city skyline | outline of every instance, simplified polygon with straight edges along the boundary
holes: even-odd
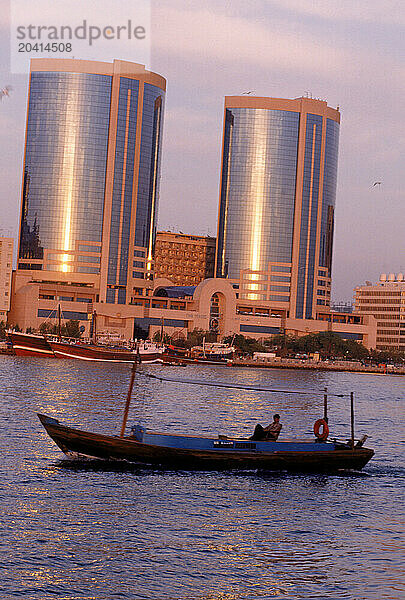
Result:
[[[231,9],[224,3],[207,3],[203,9],[190,3],[172,2],[169,7],[152,4],[152,37],[150,70],[161,73],[168,81],[167,105],[163,151],[159,229],[173,229],[198,234],[216,234],[219,182],[223,100],[225,95],[253,92],[260,96],[297,97],[311,89],[313,96],[326,99],[331,106],[340,105],[342,118],[336,211],[332,298],[336,300],[352,300],[353,288],[367,280],[377,280],[381,272],[399,272],[403,270],[402,199],[401,157],[403,153],[401,131],[402,124],[400,102],[404,90],[403,63],[401,59],[401,33],[404,21],[392,2],[392,11],[379,8],[379,3],[358,3],[351,7],[308,3],[290,0],[286,2],[253,2],[248,6],[235,2]],[[17,238],[23,142],[27,89],[25,76],[12,76],[6,69],[1,72],[2,86],[12,85],[11,96],[2,100],[0,112],[2,143],[0,204],[2,208],[0,228]],[[3,19],[1,52],[7,63],[8,23]]]

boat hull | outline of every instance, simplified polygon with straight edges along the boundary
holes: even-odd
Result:
[[[171,355],[163,357],[163,362],[171,363],[178,362],[185,364],[193,364],[193,365],[197,364],[214,365],[218,366],[219,365],[228,365],[230,362],[230,360],[218,359],[220,360],[214,360],[199,358],[181,358],[177,356],[169,356]]]
[[[234,355],[233,349],[229,351],[218,353],[207,352],[205,353],[201,351],[197,352],[171,346],[168,346],[163,357],[164,362],[173,362],[180,361],[186,364],[197,364],[220,365],[228,365],[231,361]]]
[[[55,419],[39,414],[40,419],[48,434],[66,455],[75,454],[107,460],[123,460],[175,469],[199,470],[214,469],[261,469],[278,471],[283,470],[299,472],[334,472],[344,469],[361,470],[374,455],[373,450],[364,448],[342,449],[330,444],[332,450],[288,451],[279,450],[269,451],[252,451],[248,448],[255,445],[246,440],[244,444],[246,450],[236,450],[225,445],[217,449],[208,450],[161,446],[140,442],[130,437],[122,438],[97,434],[63,426]]]
[[[54,358],[54,354],[50,345],[46,339],[42,336],[31,334],[27,334],[19,332],[9,332],[8,335],[13,347],[14,353],[18,356],[31,356],[49,358]]]
[[[49,342],[52,350],[56,357],[61,358],[77,359],[87,361],[112,362],[136,362],[138,354],[134,351],[97,346],[93,345],[77,344],[72,344],[61,342]],[[140,352],[139,356],[141,362],[148,363],[161,361],[161,354],[157,352],[148,352],[144,353]]]

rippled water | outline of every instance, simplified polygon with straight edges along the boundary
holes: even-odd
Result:
[[[253,599],[405,599],[403,580],[404,469],[402,456],[404,441],[403,404],[405,379],[398,376],[198,367],[174,368],[154,366],[142,367],[147,372],[178,377],[250,383],[278,389],[321,390],[317,395],[275,394],[174,383],[161,383],[137,375],[129,421],[172,432],[249,433],[257,421],[267,422],[275,410],[282,415],[284,438],[310,436],[314,420],[322,415],[322,390],[326,385],[330,393],[356,392],[356,435],[371,435],[367,446],[375,448],[376,456],[361,473],[340,475],[298,475],[253,472],[169,472],[132,466],[124,468],[105,463],[68,461],[49,438],[36,418],[35,411],[48,413],[71,425],[113,434],[119,433],[130,369],[125,365],[105,365],[59,360],[0,357],[1,454],[2,458],[0,548],[0,598],[85,600],[138,599],[244,600]],[[329,414],[332,437],[350,437],[348,398],[330,398]]]

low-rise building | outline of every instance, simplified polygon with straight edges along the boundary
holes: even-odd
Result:
[[[0,237],[0,321],[7,321],[7,314],[10,308],[12,272],[12,260],[14,239],[9,237]]]
[[[203,280],[214,276],[216,238],[208,236],[187,235],[182,233],[177,233],[161,231],[157,233],[155,247],[155,263],[154,268],[155,278],[168,278],[176,285],[197,285]]]
[[[89,336],[91,313],[97,312],[97,333],[118,335],[127,339],[152,336],[164,326],[164,332],[173,337],[183,337],[196,328],[216,333],[219,339],[229,335],[239,334],[258,339],[264,339],[282,333],[300,336],[332,330],[344,339],[356,340],[371,349],[376,347],[376,334],[375,319],[371,314],[337,313],[325,307],[317,312],[316,319],[299,319],[290,316],[288,312],[267,301],[240,299],[231,281],[220,278],[206,279],[196,286],[176,286],[167,278],[153,280],[154,289],[140,288],[135,290],[130,303],[118,306],[100,301],[96,289],[84,284],[61,285],[58,281],[39,281],[28,275],[25,285],[13,290],[12,307],[9,321],[23,329],[30,327],[37,328],[45,320],[56,323],[57,305],[61,305],[63,320],[77,319],[84,328],[83,336]]]
[[[378,283],[374,284],[367,282],[362,286],[356,287],[355,292],[355,309],[357,314],[364,315],[368,314],[373,316],[376,320],[377,327],[376,338],[376,350],[405,352],[405,283],[403,273],[396,274],[382,274]]]
[[[353,303],[349,302],[337,301],[339,302],[331,302],[330,306],[332,311],[339,312],[352,313],[353,311]]]

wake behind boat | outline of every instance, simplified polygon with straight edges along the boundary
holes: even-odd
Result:
[[[125,433],[136,367],[134,362],[120,436],[108,436],[65,426],[53,417],[38,413],[38,417],[49,435],[67,456],[78,456],[111,460],[123,460],[175,469],[258,469],[319,472],[335,472],[342,469],[362,469],[374,455],[374,451],[363,447],[364,438],[355,443],[354,430],[353,394],[351,394],[351,411],[352,415],[351,440],[346,443],[328,440],[327,398],[324,394],[324,418],[317,421],[314,427],[315,439],[307,440],[263,441],[220,435],[216,437],[153,432],[139,426],[133,427],[130,436]],[[157,379],[165,378],[150,374],[148,376]],[[269,392],[280,392],[283,390],[259,390]],[[228,387],[225,383],[220,387]]]

